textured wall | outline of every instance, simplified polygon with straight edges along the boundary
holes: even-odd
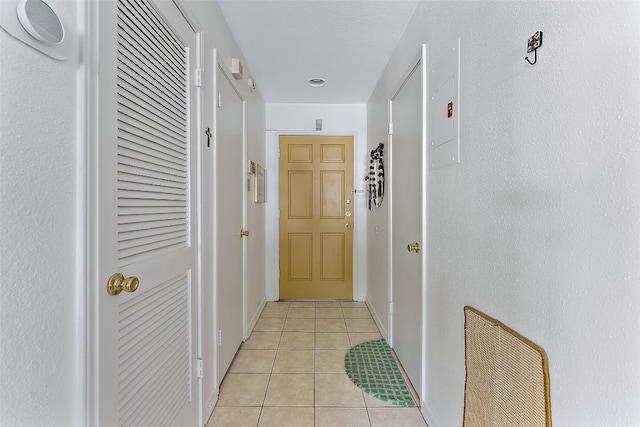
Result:
[[[463,306],[468,303],[507,324],[545,349],[549,358],[553,424],[559,426],[635,426],[640,418],[640,371],[636,368],[640,355],[640,168],[640,30],[640,3],[632,2],[422,2],[369,104],[369,123],[385,120],[383,101],[424,42],[428,44],[429,65],[433,65],[457,38],[461,37],[461,165],[429,172],[429,271],[426,394],[426,412],[432,427],[462,424],[464,378]],[[540,29],[545,35],[536,66],[529,66],[524,60],[527,38]]]
[[[389,240],[387,223],[389,219],[389,195],[390,184],[388,179],[385,184],[386,197],[379,208],[373,206],[371,211],[367,211],[367,298],[368,304],[384,337],[389,338],[389,291],[388,284],[389,280],[388,249]],[[388,100],[396,83],[386,84],[381,80],[367,107],[367,130],[369,136],[366,153],[376,148],[379,142],[383,142],[385,146],[385,167],[388,167],[389,152],[388,137]],[[419,46],[411,53],[415,56],[418,52]],[[398,70],[401,74],[403,70]]]
[[[80,352],[75,253],[76,231],[76,83],[78,60],[76,54],[65,62],[56,61],[15,39],[4,31],[0,32],[0,293],[0,426],[73,426],[82,412],[81,379],[83,364]],[[78,2],[48,1],[62,20],[74,47]]]

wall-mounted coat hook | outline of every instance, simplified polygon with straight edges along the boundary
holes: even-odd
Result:
[[[542,31],[537,31],[533,36],[528,39],[528,43],[527,52],[529,53],[534,52],[534,59],[532,63],[527,56],[525,59],[530,65],[534,65],[537,61],[537,49],[541,46],[542,42]]]

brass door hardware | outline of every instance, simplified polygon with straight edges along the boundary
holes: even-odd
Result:
[[[134,276],[127,278],[121,273],[115,273],[109,278],[107,286],[107,291],[109,295],[114,296],[119,294],[124,291],[131,293],[137,291],[139,284],[139,279]]]
[[[351,229],[352,227],[351,223],[346,223],[345,225],[345,229]]]
[[[416,243],[407,245],[407,248],[409,252],[414,252],[419,253],[420,249],[420,245],[417,241]]]
[[[249,236],[249,232],[250,231],[246,230],[241,229],[240,232],[240,236],[243,237],[247,237]]]

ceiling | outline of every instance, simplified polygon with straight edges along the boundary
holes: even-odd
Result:
[[[418,0],[218,0],[222,12],[246,60],[245,68],[250,68],[254,80],[267,103],[304,103],[349,104],[366,103],[390,58],[414,11]],[[327,84],[319,88],[309,86],[307,81],[312,78],[324,78]]]

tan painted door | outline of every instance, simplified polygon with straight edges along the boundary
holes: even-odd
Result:
[[[353,200],[351,192],[353,185],[353,138],[349,136],[280,136],[280,172],[279,176],[280,214],[280,299],[353,299],[352,265],[353,229]]]
[[[99,3],[99,104],[97,156],[98,169],[92,191],[96,206],[96,255],[98,282],[96,331],[96,404],[95,425],[104,426],[196,426],[199,418],[199,381],[197,376],[198,312],[197,159],[197,89],[193,80],[197,57],[196,34],[173,1],[119,0]],[[112,285],[126,287],[120,294],[108,293],[107,284],[114,273],[120,273],[133,281],[112,280]],[[125,285],[135,283],[134,276],[139,279],[139,287]]]

